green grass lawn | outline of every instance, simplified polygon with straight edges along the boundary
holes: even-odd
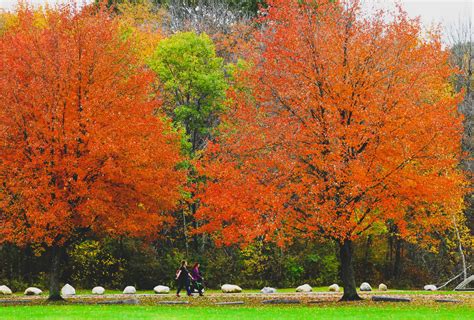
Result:
[[[307,306],[285,307],[272,306],[258,307],[246,307],[242,306],[226,307],[222,306],[210,307],[164,306],[86,306],[82,305],[72,306],[64,306],[60,305],[0,307],[0,316],[1,320],[34,319],[111,319],[115,320],[122,319],[198,319],[202,320],[215,319],[223,320],[228,319],[256,319],[261,320],[272,319],[474,319],[474,309],[467,306],[457,305],[417,306],[388,304],[381,305],[351,304],[341,304],[332,306]]]

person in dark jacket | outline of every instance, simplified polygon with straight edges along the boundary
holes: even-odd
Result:
[[[191,296],[190,281],[191,276],[188,271],[187,268],[187,263],[184,259],[181,263],[181,267],[177,270],[176,274],[177,286],[177,294],[176,292],[177,297],[180,297],[179,292],[184,288],[186,289],[188,297],[189,296]]]
[[[197,289],[199,293],[200,296],[203,296],[203,291],[202,293],[203,287],[203,281],[204,279],[201,274],[199,268],[200,264],[199,263],[195,263],[191,271],[191,273],[193,288]]]

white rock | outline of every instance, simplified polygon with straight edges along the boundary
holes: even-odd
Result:
[[[75,288],[68,284],[65,284],[61,290],[61,295],[75,295],[76,293]]]
[[[5,285],[1,285],[0,288],[0,295],[10,295],[12,294],[12,290],[8,287]]]
[[[103,295],[105,292],[105,288],[104,288],[100,286],[97,286],[92,289],[92,294],[99,295]]]
[[[277,289],[275,288],[269,287],[265,287],[261,289],[261,293],[266,294],[272,294],[277,292]]]
[[[329,289],[330,292],[339,292],[340,290],[340,288],[338,284],[333,284],[331,285],[330,285],[328,289]]]
[[[34,287],[30,287],[26,289],[24,293],[26,295],[40,295],[42,294],[42,290],[38,288]]]
[[[166,294],[170,292],[170,288],[168,286],[158,285],[159,286],[155,286],[154,289],[153,289],[155,293],[160,294]]]
[[[225,284],[221,286],[221,289],[223,293],[238,293],[242,292],[242,290],[239,286],[230,284]]]
[[[360,290],[363,291],[372,291],[372,289],[369,283],[365,282],[363,282],[360,286]]]
[[[438,288],[434,285],[425,285],[424,288],[425,291],[436,291],[437,289]]]
[[[136,291],[135,287],[131,286],[128,286],[124,289],[123,294],[135,294],[136,292]]]
[[[386,285],[382,283],[380,284],[379,285],[379,291],[387,291],[388,289],[387,285]]]
[[[312,291],[312,287],[308,284],[303,284],[305,285],[302,285],[296,288],[296,292],[310,292]]]

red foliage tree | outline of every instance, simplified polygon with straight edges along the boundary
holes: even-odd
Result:
[[[218,140],[209,147],[201,162],[201,170],[208,178],[200,197],[202,203],[196,217],[206,223],[196,231],[213,233],[216,241],[222,244],[248,243],[261,238],[283,244],[294,237],[320,237],[337,241],[340,248],[341,275],[344,287],[343,300],[358,300],[352,264],[352,242],[360,236],[388,223],[396,225],[400,236],[411,241],[426,240],[433,231],[443,231],[451,225],[452,215],[461,211],[465,181],[462,173],[458,169],[462,120],[455,109],[460,97],[451,92],[448,79],[455,71],[448,65],[448,53],[443,50],[438,34],[422,35],[419,21],[409,19],[401,9],[388,20],[382,11],[370,17],[362,14],[358,1],[304,1],[268,0],[269,8],[261,21],[262,29],[255,34],[259,46],[249,58],[249,68],[238,75],[237,84],[230,94],[233,101]]]
[[[18,11],[18,24],[7,31],[0,40],[0,242],[11,242],[19,245],[38,244],[50,248],[52,256],[50,299],[59,299],[59,252],[79,232],[91,232],[97,235],[155,237],[162,227],[171,221],[170,213],[180,196],[180,186],[184,179],[183,174],[175,169],[180,159],[179,138],[165,118],[153,116],[159,106],[151,94],[153,75],[139,66],[128,42],[120,38],[118,26],[106,10],[91,6],[80,8],[67,5],[41,12],[22,6]]]

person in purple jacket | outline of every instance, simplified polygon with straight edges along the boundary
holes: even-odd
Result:
[[[203,281],[204,279],[201,274],[199,270],[200,263],[195,263],[191,271],[192,282],[193,288],[197,289],[200,296],[203,296]]]

